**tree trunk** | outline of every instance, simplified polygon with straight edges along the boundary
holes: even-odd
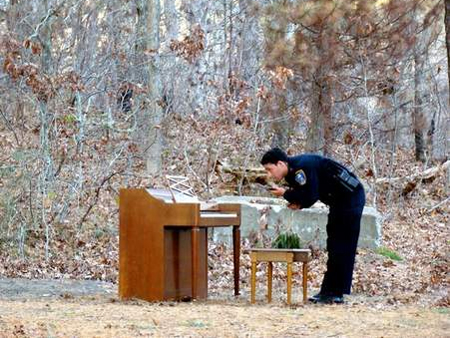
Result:
[[[136,59],[139,64],[147,64],[147,67],[137,67],[140,71],[138,76],[148,88],[148,104],[144,105],[142,113],[139,119],[140,131],[137,136],[140,140],[142,133],[141,149],[143,157],[146,158],[147,170],[150,175],[155,175],[161,172],[161,155],[162,143],[161,128],[160,128],[163,112],[159,102],[162,96],[161,82],[158,68],[159,58],[159,28],[161,16],[160,0],[137,0],[137,36],[135,48],[136,48]]]
[[[248,83],[257,72],[258,59],[257,52],[254,47],[255,40],[255,36],[257,36],[257,28],[258,22],[254,14],[250,9],[253,0],[239,0],[239,4],[240,12],[242,12],[242,18],[243,22],[238,36],[237,49],[238,47],[237,53],[238,57],[236,69],[236,75],[244,80]]]
[[[51,28],[51,22],[50,24],[51,17],[49,17],[47,22],[45,22],[41,30],[40,38],[42,45],[42,59],[41,57],[43,71],[46,75],[50,75],[52,71],[52,52],[51,54],[52,49]],[[48,15],[50,8],[47,0],[43,0],[43,7],[45,12],[44,15]]]
[[[274,83],[272,86],[273,97],[269,99],[265,106],[266,112],[272,121],[271,128],[273,135],[271,143],[272,147],[279,147],[283,149],[288,148],[288,136],[292,130],[292,126],[289,122],[287,108],[287,101],[286,94],[287,90],[285,88],[281,88]],[[282,17],[275,17],[274,19],[266,23],[265,32],[265,59],[266,67],[271,70],[276,72],[279,66],[285,66],[285,63],[282,57],[280,57],[279,50],[286,40],[287,22],[286,18]],[[277,10],[277,6],[282,6],[286,4],[282,1],[276,5],[273,10]]]
[[[47,217],[48,212],[52,209],[51,205],[52,201],[49,195],[52,189],[54,178],[54,170],[50,139],[50,132],[52,121],[52,116],[49,112],[47,99],[39,99],[40,123],[40,153],[42,166],[40,176],[39,183],[42,201],[41,208],[41,221],[45,228],[45,256],[47,261],[49,257],[49,251],[51,227],[50,222]],[[42,27],[39,33],[39,38],[42,44],[42,52],[41,57],[42,73],[47,76],[51,75],[53,71],[52,56],[52,34],[50,22],[50,8],[48,0],[43,0],[43,8],[44,14],[47,18]]]
[[[169,40],[176,40],[178,37],[179,31],[178,14],[176,6],[175,0],[164,0],[164,23],[166,28],[168,41]]]
[[[448,91],[450,92],[450,0],[445,0],[445,20],[446,42],[447,56],[448,72]],[[448,169],[447,172],[447,192],[450,192],[450,169]],[[448,97],[449,99],[449,107],[450,105],[450,93],[449,93]]]
[[[415,51],[414,60],[415,65],[414,76],[415,83],[414,88],[414,96],[413,119],[413,125],[415,145],[415,159],[418,161],[425,162],[426,158],[425,145],[425,128],[426,120],[423,107],[424,107],[424,81],[423,77],[424,65],[424,55],[417,51]]]
[[[447,56],[448,70],[448,78],[449,92],[450,90],[450,0],[445,0],[445,21],[446,41]],[[450,94],[449,97],[449,106],[450,104]]]
[[[134,68],[136,73],[135,76],[135,80],[142,83],[146,85],[148,83],[149,79],[148,69],[144,66],[145,62],[145,54],[148,48],[148,38],[150,33],[149,28],[149,10],[148,6],[151,1],[147,0],[137,0],[136,3],[137,20],[136,31],[135,49]]]
[[[162,151],[162,143],[161,126],[163,111],[159,103],[162,97],[162,86],[159,71],[159,59],[160,33],[159,29],[161,16],[160,0],[148,0],[147,39],[147,43],[148,49],[151,53],[151,58],[148,64],[148,72],[149,80],[148,84],[150,101],[148,109],[148,116],[150,124],[148,134],[147,160],[147,171],[151,174],[156,174],[160,172],[162,165],[161,153]]]
[[[316,67],[312,76],[312,95],[313,99],[311,112],[312,114],[311,123],[308,132],[306,144],[307,151],[315,153],[319,153],[325,155],[330,155],[331,150],[331,146],[333,142],[333,127],[332,114],[333,104],[332,93],[333,87],[330,75],[333,74],[333,57],[330,53],[330,48],[328,39],[328,35],[333,33],[333,31],[325,30],[323,26],[319,25],[316,29],[318,33],[314,38],[315,57],[317,60]]]
[[[312,93],[313,97],[312,108],[312,115],[307,137],[306,147],[308,152],[318,153],[325,155],[330,155],[331,150],[330,147],[332,143],[333,128],[332,121],[332,104],[330,82],[319,75],[316,81],[312,81]]]
[[[287,104],[285,94],[283,90],[275,90],[274,93],[275,93],[274,97],[269,104],[270,113],[274,118],[279,120],[273,121],[271,127],[272,127],[273,135],[271,145],[273,147],[278,147],[284,149],[288,147],[289,134],[291,129],[290,129],[287,118],[286,120],[284,115],[287,115]]]
[[[414,21],[419,32],[414,34],[418,35],[414,46],[414,102],[413,115],[412,117],[415,143],[415,160],[425,162],[427,157],[432,153],[431,143],[433,135],[429,133],[429,128],[426,110],[430,103],[430,86],[424,75],[429,71],[426,67],[426,61],[428,58],[428,52],[432,42],[435,40],[435,36],[432,32],[432,25],[427,24],[425,19],[421,18],[416,10],[414,10]],[[426,139],[428,133],[428,140]]]
[[[18,0],[11,0],[9,6],[8,10],[6,14],[6,21],[9,33],[10,32],[16,32],[16,26],[19,21],[18,19],[19,17],[19,12],[20,10],[19,5],[20,5]]]

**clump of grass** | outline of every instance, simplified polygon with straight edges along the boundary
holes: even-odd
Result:
[[[201,320],[197,319],[192,319],[194,320],[188,320],[186,323],[187,326],[192,327],[201,328],[208,327],[207,323],[206,323]]]
[[[380,247],[377,251],[377,253],[383,256],[391,259],[397,261],[402,261],[403,259],[401,256],[394,251],[388,248],[384,247]]]
[[[432,310],[434,311],[441,314],[450,314],[450,309],[446,307],[438,307]]]
[[[292,232],[283,232],[278,235],[276,239],[272,242],[272,248],[285,249],[297,249],[301,248],[301,241],[300,237],[296,234]]]

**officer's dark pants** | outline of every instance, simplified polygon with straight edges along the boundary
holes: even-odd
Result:
[[[327,248],[328,254],[327,269],[322,284],[320,293],[329,295],[340,296],[344,294],[350,294],[357,245],[360,231],[360,226],[362,214],[365,202],[365,193],[361,186],[347,198],[343,199],[341,204],[330,206],[327,227]]]

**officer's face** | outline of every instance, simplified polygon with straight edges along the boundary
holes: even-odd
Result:
[[[286,162],[279,161],[275,164],[269,163],[264,165],[264,167],[270,179],[271,178],[272,178],[276,181],[280,181],[286,176],[288,171]]]

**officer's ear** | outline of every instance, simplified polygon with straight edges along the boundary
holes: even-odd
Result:
[[[288,166],[287,162],[282,161],[278,161],[276,165],[280,168],[282,168],[285,173],[287,173]]]

